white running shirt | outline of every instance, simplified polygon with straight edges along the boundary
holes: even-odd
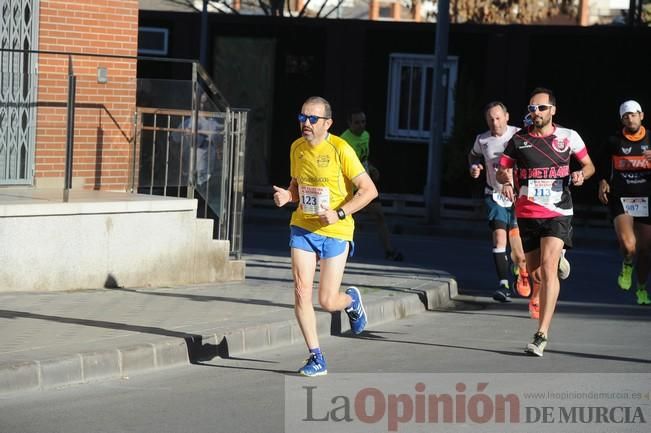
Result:
[[[505,133],[501,136],[493,136],[489,130],[477,136],[470,154],[474,157],[483,157],[485,164],[486,178],[485,195],[491,195],[495,192],[501,194],[502,190],[502,185],[496,180],[496,174],[499,167],[500,159],[511,137],[520,129],[514,126],[508,125]]]

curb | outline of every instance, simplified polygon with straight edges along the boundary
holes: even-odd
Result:
[[[189,335],[183,339],[169,337],[154,344],[142,344],[95,352],[86,352],[50,359],[0,365],[0,394],[24,391],[37,391],[109,379],[127,378],[137,374],[168,368],[201,363],[217,357],[224,358],[303,342],[303,337],[295,319],[223,331],[208,332],[204,335]],[[397,296],[365,303],[365,308],[369,318],[369,327],[397,320],[429,310],[454,308],[456,304],[457,288],[456,280],[449,278],[439,278],[424,283]],[[338,335],[351,330],[345,312],[317,312],[317,330],[320,337]]]

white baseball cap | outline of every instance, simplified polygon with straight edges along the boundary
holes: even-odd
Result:
[[[621,104],[619,108],[619,114],[621,119],[625,115],[623,114],[629,113],[642,112],[642,109],[639,103],[633,100],[628,100]]]

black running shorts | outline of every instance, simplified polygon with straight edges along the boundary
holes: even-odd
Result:
[[[557,217],[544,219],[524,218],[518,218],[518,224],[522,241],[523,247],[525,253],[533,251],[540,248],[540,240],[544,237],[555,237],[561,239],[564,243],[566,248],[572,248],[572,216],[559,216]]]
[[[608,197],[608,204],[607,204],[611,220],[614,220],[618,216],[625,213],[625,212],[620,196],[611,193]],[[649,225],[651,225],[651,213],[646,217],[634,217],[634,222]],[[651,201],[651,197],[647,197],[647,201]]]

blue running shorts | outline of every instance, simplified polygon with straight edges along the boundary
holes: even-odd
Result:
[[[291,225],[290,228],[290,239],[289,244],[290,248],[294,248],[310,252],[314,252],[320,259],[328,259],[339,255],[345,252],[347,244],[350,244],[348,255],[352,257],[354,253],[354,242],[325,236],[317,234],[296,226]]]
[[[487,208],[488,218],[488,222],[491,230],[502,229],[508,230],[518,226],[513,207],[507,208],[504,207],[495,202],[491,195],[487,195],[485,198],[485,204]]]

